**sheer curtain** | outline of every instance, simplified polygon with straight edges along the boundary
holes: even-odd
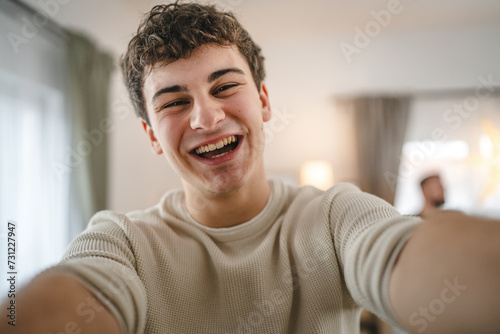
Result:
[[[339,106],[353,113],[356,131],[358,164],[359,168],[359,185],[362,190],[377,195],[393,205],[394,200],[400,159],[407,126],[409,111],[409,97],[389,97],[376,96],[372,97],[360,97],[341,101]]]
[[[2,2],[0,9],[0,33],[11,38],[0,38],[0,234],[1,246],[0,267],[6,269],[6,241],[7,221],[12,220],[17,223],[16,267],[19,285],[24,283],[42,269],[58,261],[70,239],[68,219],[69,215],[69,175],[58,177],[53,171],[52,165],[54,161],[63,161],[69,141],[69,116],[66,108],[64,90],[65,84],[64,71],[60,64],[64,64],[65,40],[56,33],[41,29],[29,36],[23,30],[24,18],[30,17],[11,2]],[[16,45],[17,38],[24,38],[22,43]]]
[[[84,228],[92,214],[105,207],[106,189],[107,133],[111,126],[107,117],[109,79],[113,68],[112,58],[98,49],[91,41],[82,35],[66,31],[50,23],[27,33],[25,21],[36,16],[33,11],[19,3],[2,1],[0,5],[0,34],[8,37],[0,39],[0,253],[0,268],[7,268],[7,221],[15,221],[17,225],[16,266],[18,287],[42,270],[58,262],[72,238]],[[7,281],[1,280],[0,293],[7,287]]]

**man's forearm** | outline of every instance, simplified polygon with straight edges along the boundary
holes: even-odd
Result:
[[[403,324],[413,333],[500,333],[500,222],[470,217],[454,212],[443,212],[422,223],[415,231],[401,252],[393,270],[390,281],[389,292],[393,308]]]
[[[10,325],[5,321],[0,322],[0,333],[21,333],[26,334],[35,333],[40,334],[73,333],[99,333],[120,334],[119,324],[109,310],[105,307],[75,278],[68,275],[52,274],[42,274],[21,290],[16,297],[17,313],[15,326]],[[9,306],[2,302],[1,309],[5,310]]]

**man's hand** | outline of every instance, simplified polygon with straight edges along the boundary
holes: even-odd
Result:
[[[393,309],[403,325],[413,333],[482,333],[500,333],[500,222],[467,216],[456,212],[442,212],[423,222],[415,231],[401,252],[392,273],[389,285],[389,293]]]
[[[120,328],[118,322],[108,309],[100,303],[88,289],[75,278],[69,275],[46,273],[37,277],[17,294],[16,299],[17,314],[15,326],[9,325],[5,319],[0,324],[0,333],[45,334],[74,333],[91,333],[120,334]],[[2,302],[1,309],[5,310],[9,305]]]

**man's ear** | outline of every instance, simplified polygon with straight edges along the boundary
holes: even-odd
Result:
[[[159,155],[164,153],[163,152],[163,151],[160,144],[157,139],[152,128],[143,120],[141,120],[143,128],[147,135],[150,141],[151,146],[154,153]]]
[[[272,116],[270,102],[267,90],[265,83],[261,83],[260,92],[260,98],[262,105],[262,113],[263,121],[266,122],[270,120]]]

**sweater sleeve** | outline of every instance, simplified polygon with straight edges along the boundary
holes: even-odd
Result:
[[[86,230],[71,242],[60,264],[53,268],[48,269],[72,275],[78,279],[105,305],[110,309],[120,323],[123,333],[143,333],[146,317],[147,301],[145,289],[137,273],[136,263],[132,244],[128,236],[131,228],[131,223],[126,216],[108,211],[103,211],[94,216]]]
[[[330,208],[330,222],[335,248],[348,290],[355,301],[360,305],[392,325],[399,325],[391,308],[388,293],[389,277],[398,254],[421,218],[400,215],[393,207],[383,200],[375,196],[362,192],[354,185],[346,184],[341,184],[332,189],[329,194]]]

